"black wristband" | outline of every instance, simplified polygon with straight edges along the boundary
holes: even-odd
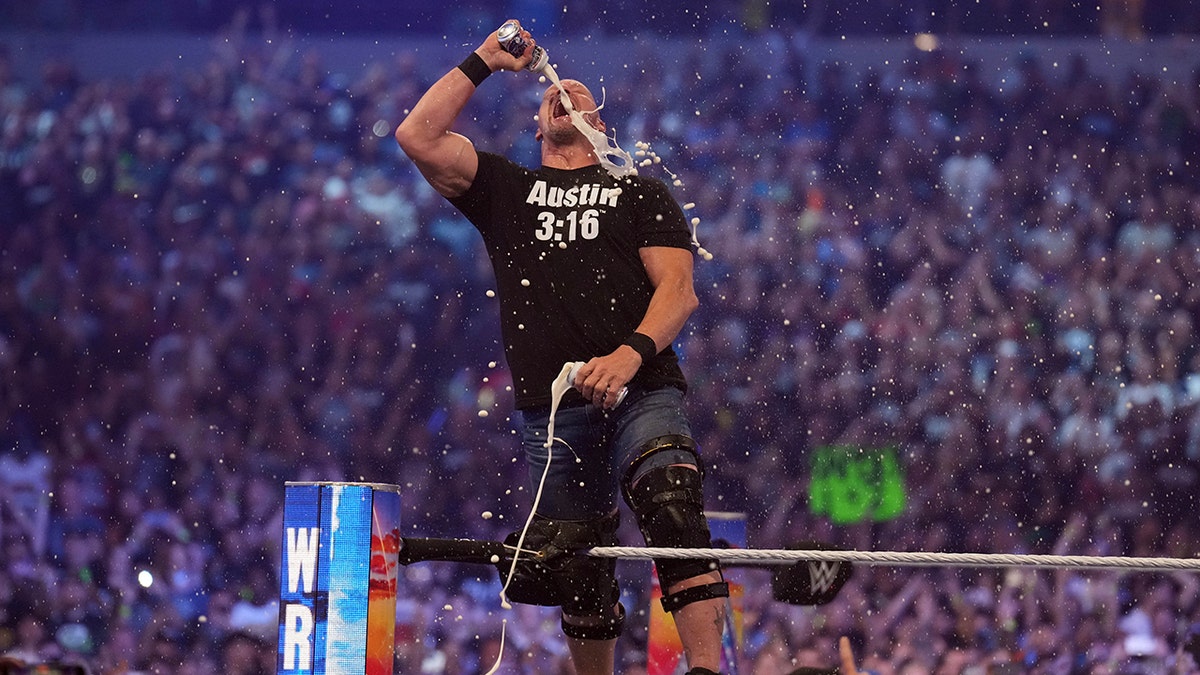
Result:
[[[647,335],[638,332],[634,332],[625,340],[623,344],[630,346],[641,356],[643,364],[649,362],[658,352],[655,341]]]
[[[476,52],[471,52],[457,67],[470,79],[476,88],[493,72],[485,61]]]

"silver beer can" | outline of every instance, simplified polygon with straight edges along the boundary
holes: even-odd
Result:
[[[521,36],[521,29],[516,21],[508,21],[501,26],[497,32],[498,41],[507,52],[518,58],[524,54],[528,44]],[[532,61],[526,66],[526,70],[537,72],[542,70],[548,62],[548,54],[541,46],[534,46]]]
[[[579,388],[575,383],[575,379],[579,369],[586,363],[581,361],[579,362],[574,362],[571,367],[568,374],[568,383],[578,390]],[[616,400],[612,407],[615,408],[621,404],[628,393],[628,386],[623,386],[617,393]]]

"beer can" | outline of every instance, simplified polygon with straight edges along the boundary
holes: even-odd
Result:
[[[579,362],[574,362],[568,373],[568,381],[572,386],[578,390],[579,388],[574,382],[579,369],[586,363],[581,361]],[[614,408],[620,405],[628,393],[628,387],[624,385],[617,393],[616,400],[612,407]]]
[[[504,49],[515,57],[519,58],[524,54],[528,44],[521,36],[521,29],[516,21],[508,21],[497,30],[497,38]],[[541,46],[534,46],[532,61],[526,66],[526,70],[537,72],[542,70],[548,62],[548,54]]]

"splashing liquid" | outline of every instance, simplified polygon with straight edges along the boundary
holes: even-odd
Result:
[[[638,174],[637,165],[630,153],[621,148],[615,139],[596,129],[586,122],[584,115],[599,112],[604,106],[603,101],[592,111],[576,111],[553,66],[547,63],[538,70],[558,88],[561,101],[571,120],[573,126],[589,141],[601,165],[615,178]],[[636,143],[638,149],[637,156],[647,158],[642,160],[641,166],[660,164],[661,160],[650,148],[650,143],[640,141]],[[699,243],[697,234],[699,219],[694,217],[689,221],[692,238],[692,243],[701,257],[707,260],[712,260],[714,256]],[[674,186],[681,187],[683,183],[676,174],[662,167],[671,178]],[[690,203],[684,206],[685,211],[695,207]]]
[[[610,138],[603,132],[592,127],[584,118],[584,113],[575,109],[553,66],[547,63],[540,71],[559,89],[560,99],[571,120],[572,124],[592,145],[595,154],[601,164],[615,179],[637,174],[637,168],[630,153],[621,148],[614,138]],[[604,107],[602,102],[595,110],[585,112],[590,113],[598,112]]]

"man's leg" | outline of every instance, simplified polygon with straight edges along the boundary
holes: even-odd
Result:
[[[568,636],[566,640],[573,664],[578,675],[613,675],[615,668],[615,652],[617,639],[582,639]],[[573,617],[563,614],[563,625],[596,626],[598,621],[593,617]],[[614,608],[614,612],[620,611]]]
[[[557,410],[555,441],[552,451],[545,447],[548,411],[522,413],[525,424],[523,444],[529,462],[532,487],[536,490],[547,462],[552,460],[538,515],[534,522],[546,541],[554,541],[559,549],[571,550],[618,544],[616,534],[619,518],[614,497],[610,490],[612,465],[603,436],[595,433],[603,424],[604,414],[590,406]],[[575,670],[579,675],[610,674],[614,673],[616,643],[623,626],[624,612],[617,601],[619,593],[615,576],[616,561],[578,557],[537,582],[551,587],[563,610],[561,624]]]
[[[679,608],[672,614],[688,664],[692,668],[701,667],[716,672],[720,669],[723,631],[725,627],[726,598],[712,598],[694,602]],[[723,581],[721,574],[715,571],[677,583],[669,589],[669,593],[675,594],[688,588],[720,583]]]
[[[651,439],[641,446],[638,457],[623,475],[623,496],[637,517],[639,527],[648,546],[679,548],[706,548],[711,546],[710,533],[703,510],[702,475],[694,441],[686,435],[670,434]],[[689,667],[718,672],[720,662],[728,585],[724,582],[716,560],[676,559],[655,559],[655,565],[664,593],[662,600],[663,609],[673,615]]]
[[[576,671],[582,675],[602,674],[612,675],[615,661],[615,645],[623,630],[625,612],[619,601],[620,591],[615,574],[616,559],[578,555],[574,552],[597,546],[610,546],[616,544],[616,531],[619,526],[619,513],[615,511],[607,515],[585,520],[557,520],[538,515],[533,518],[527,531],[522,546],[540,553],[517,559],[516,571],[506,587],[510,601],[547,606],[559,605],[562,609],[561,624]],[[516,546],[520,533],[514,531],[505,542]],[[500,571],[504,577],[505,567],[501,564]]]

